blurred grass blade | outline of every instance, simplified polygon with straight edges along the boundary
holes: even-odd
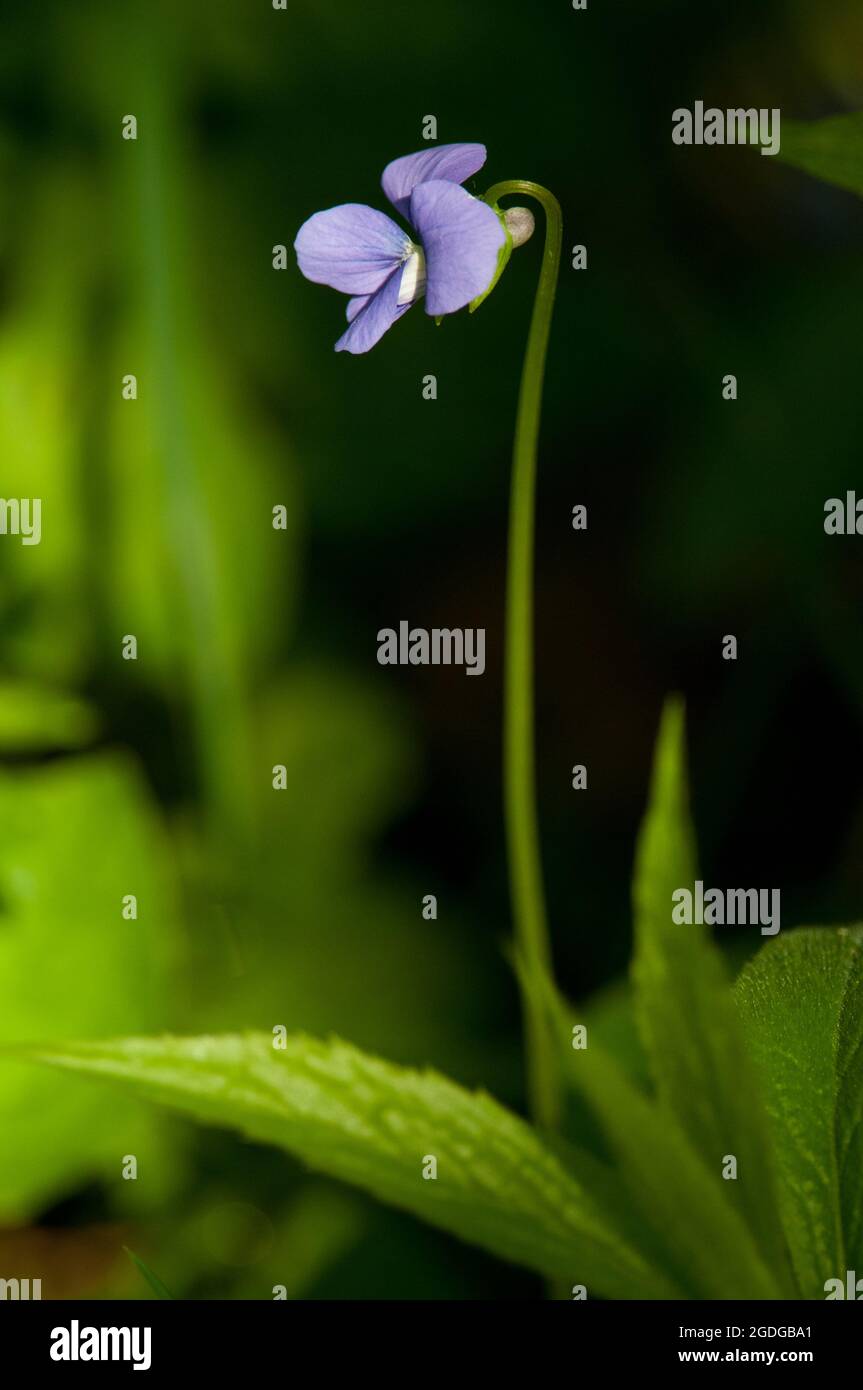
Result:
[[[844,930],[804,929],[772,941],[741,973],[735,994],[764,1089],[778,1157],[781,1208],[794,1263],[804,1298],[823,1298],[825,1280],[844,1277],[849,1268],[863,1274],[863,955],[858,934]]]
[[[863,196],[863,112],[811,122],[783,122],[780,159],[821,179]]]
[[[28,1050],[28,1056],[76,1071],[121,1081],[126,1089],[172,1106],[203,1122],[238,1129],[252,1139],[274,1143],[321,1172],[359,1186],[378,1197],[498,1255],[552,1277],[589,1284],[595,1292],[611,1298],[662,1297],[650,1270],[611,1226],[604,1208],[529,1125],[484,1094],[471,1093],[435,1074],[395,1067],[338,1041],[324,1043],[300,1036],[288,1037],[285,1049],[276,1049],[269,1034],[215,1037],[131,1039],[101,1044],[78,1044]],[[425,1180],[422,1171],[431,1156],[437,1160],[437,1178]]]
[[[124,1246],[124,1250],[138,1269],[159,1299],[173,1301],[173,1297],[155,1273],[128,1247]]]
[[[721,957],[705,926],[672,922],[672,893],[679,888],[693,890],[697,872],[695,838],[688,807],[683,703],[673,698],[663,712],[655,758],[649,805],[638,841],[634,882],[635,947],[632,970],[638,1022],[660,1102],[673,1115],[708,1171],[719,1175],[726,1154],[737,1158],[738,1178],[722,1184],[730,1200],[736,1204],[782,1280],[788,1260],[781,1228],[767,1119]]]
[[[536,997],[542,997],[556,1025],[567,1080],[589,1103],[600,1123],[630,1201],[651,1243],[647,1252],[693,1299],[777,1299],[789,1293],[748,1225],[732,1203],[729,1183],[722,1181],[719,1168],[708,1170],[672,1116],[642,1093],[607,1054],[593,1042],[581,1049],[573,1049],[570,1011],[549,978],[526,980],[521,966],[523,981]]]

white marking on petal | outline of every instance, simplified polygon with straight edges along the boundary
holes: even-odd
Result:
[[[426,282],[426,270],[425,257],[421,248],[412,245],[412,249],[405,263],[402,275],[397,303],[400,305],[412,303],[424,294]]]

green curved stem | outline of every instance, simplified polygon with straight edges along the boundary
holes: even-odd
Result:
[[[526,195],[540,203],[545,214],[545,245],[522,371],[515,430],[509,525],[506,624],[504,741],[505,812],[511,892],[517,947],[529,977],[552,969],[540,856],[536,805],[533,673],[534,646],[533,615],[535,505],[538,442],[545,363],[561,255],[562,217],[557,199],[543,187],[525,180],[496,183],[483,197],[491,206],[507,195]],[[560,1086],[554,1039],[536,997],[523,991],[529,1099],[535,1120],[544,1127],[556,1129],[560,1114]]]

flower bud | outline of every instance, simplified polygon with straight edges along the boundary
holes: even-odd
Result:
[[[519,247],[527,242],[533,234],[535,227],[535,220],[533,214],[527,207],[512,207],[505,210],[504,221],[512,241],[513,248]]]

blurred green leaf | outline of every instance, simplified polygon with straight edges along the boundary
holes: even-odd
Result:
[[[82,383],[82,364],[87,361],[82,329],[93,249],[93,191],[84,177],[49,165],[34,184],[20,189],[22,219],[27,227],[15,273],[16,288],[0,322],[0,457],[3,461],[2,496],[39,499],[41,506],[41,544],[26,547],[8,537],[0,548],[0,621],[3,627],[3,667],[39,680],[62,683],[83,677],[92,655],[94,615],[87,587],[94,533],[88,530],[88,476],[81,454],[87,393]],[[53,257],[51,223],[61,217],[64,230],[64,256]]]
[[[270,667],[292,622],[298,508],[289,448],[244,393],[230,349],[212,325],[212,296],[199,268],[199,244],[210,233],[192,195],[191,156],[175,102],[184,77],[164,56],[151,35],[135,62],[134,84],[148,132],[135,160],[128,162],[118,144],[119,221],[127,302],[109,362],[114,386],[101,455],[112,505],[110,528],[105,537],[104,587],[114,630],[138,636],[142,677],[169,699],[189,704],[194,738],[193,760],[205,810],[225,842],[252,839],[255,789],[249,699]],[[137,377],[137,396],[126,400],[120,387],[129,371]]]
[[[115,755],[58,761],[44,767],[0,772],[0,1042],[37,1042],[64,1032],[87,1037],[128,1027],[157,1028],[165,1024],[166,973],[172,952],[172,901],[166,866],[166,852],[147,792],[133,764]],[[143,1202],[158,1195],[157,1130],[148,1111],[123,1099],[108,1108],[81,1083],[70,1087],[48,1073],[29,1072],[3,1061],[0,1065],[0,1220],[23,1220],[82,1180],[104,1173],[118,1182],[124,1153],[147,1154],[147,1182],[121,1184],[125,1194]],[[138,921],[123,920],[121,899],[129,893],[138,897]]]
[[[322,1172],[359,1186],[377,1196],[496,1254],[547,1275],[572,1281],[583,1275],[605,1297],[651,1297],[650,1271],[615,1232],[610,1216],[529,1125],[482,1093],[471,1093],[434,1073],[400,1069],[338,1041],[324,1043],[299,1036],[290,1037],[282,1051],[266,1033],[239,1036],[145,1039],[37,1048],[30,1054],[60,1067],[124,1082],[127,1089],[177,1108],[203,1122],[237,1128],[253,1139],[275,1143]],[[428,1155],[437,1158],[437,1180],[423,1180],[422,1169]],[[661,1282],[654,1296],[664,1296]]]
[[[234,1297],[253,1299],[271,1296],[276,1285],[283,1286],[288,1299],[313,1297],[315,1286],[353,1249],[369,1228],[371,1205],[355,1192],[322,1180],[311,1178],[301,1188],[273,1232],[273,1243],[263,1260],[241,1275],[235,1287]]]
[[[772,941],[744,968],[736,987],[736,997],[766,1098],[778,1160],[780,1204],[792,1256],[804,1297],[822,1297],[827,1278],[844,1278],[847,1269],[863,1269],[863,955],[859,936],[846,930],[802,929]]]
[[[194,954],[188,975],[189,995],[183,1023],[193,1033],[234,1032],[283,1022],[292,1031],[349,1036],[358,1046],[407,1063],[421,1057],[458,1076],[480,1076],[494,1088],[503,1061],[492,1046],[479,1058],[477,1033],[498,980],[478,968],[478,943],[453,902],[436,926],[421,917],[423,886],[380,860],[377,845],[387,826],[416,799],[420,772],[413,733],[402,706],[386,686],[348,676],[343,670],[296,664],[290,674],[272,683],[252,707],[259,830],[254,875],[249,875],[249,854],[223,853],[216,864],[210,855],[186,866],[199,894],[189,915]],[[286,766],[287,791],[273,791],[271,769],[277,764]],[[200,852],[200,841],[189,837],[182,846],[189,857]]]
[[[730,1199],[736,1202],[777,1271],[785,1264],[784,1246],[779,1218],[766,1116],[757,1088],[723,962],[706,926],[672,922],[672,894],[678,888],[693,888],[696,876],[695,838],[688,807],[683,703],[676,698],[666,704],[658,738],[648,810],[639,837],[634,881],[635,949],[632,969],[637,1016],[661,1104],[672,1114],[709,1171],[719,1174],[725,1154],[737,1157],[738,1179],[723,1184]]]
[[[821,179],[863,196],[863,112],[829,118],[815,122],[783,122],[780,159]]]
[[[69,749],[82,747],[92,741],[98,729],[98,718],[93,708],[80,699],[32,682],[7,680],[0,680],[0,752],[31,753],[52,749]]]

